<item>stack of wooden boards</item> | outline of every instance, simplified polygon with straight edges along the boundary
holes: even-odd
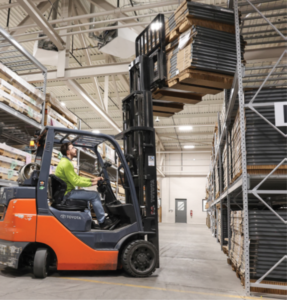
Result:
[[[42,117],[42,107],[44,100],[44,94],[33,86],[25,81],[21,77],[4,65],[0,63],[0,102],[11,107],[21,113],[25,114],[25,115],[39,123],[41,123]]]
[[[233,10],[215,6],[185,0],[177,9],[166,22],[165,26],[166,32],[166,54],[168,78],[165,87],[157,89],[153,92],[153,99],[168,101],[165,107],[173,105],[184,104],[195,104],[201,101],[203,96],[210,94],[214,95],[219,93],[224,89],[228,89],[232,87],[233,76],[236,69],[236,48],[234,18],[234,14]],[[241,38],[242,59],[243,61],[244,45],[244,40]],[[173,112],[171,107],[169,112],[172,116],[176,111]],[[173,109],[179,109],[178,105]]]
[[[77,124],[78,120],[77,116],[75,115],[71,112],[64,106],[62,106],[60,101],[54,96],[50,94],[46,94],[46,98],[45,117],[45,125],[59,127],[64,127],[68,128],[73,129],[77,128]]]
[[[244,220],[243,216],[243,211],[231,211],[231,215],[230,218],[231,222],[230,224],[232,233],[231,238],[231,242],[229,254],[229,257],[231,261],[233,267],[239,274],[244,275],[245,271],[244,249],[244,235],[243,222]]]
[[[7,181],[16,182],[18,178],[18,172],[22,166],[23,166],[28,163],[29,163],[33,160],[33,156],[30,154],[26,152],[16,148],[9,146],[4,143],[0,143],[0,179],[7,180]]]

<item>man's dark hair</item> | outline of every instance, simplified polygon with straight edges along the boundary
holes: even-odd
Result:
[[[68,150],[70,145],[73,145],[71,144],[73,143],[70,142],[62,144],[60,150],[62,154],[62,155],[66,156],[67,154],[67,150]]]

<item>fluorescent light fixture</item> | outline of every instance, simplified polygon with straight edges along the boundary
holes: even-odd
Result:
[[[67,83],[68,85],[72,90],[92,107],[108,122],[119,132],[123,131],[119,128],[119,127],[103,110],[97,105],[92,100],[86,92],[82,87],[82,86],[78,84],[75,80],[67,80]]]
[[[193,129],[193,127],[188,125],[186,126],[179,126],[179,130],[184,131],[188,131]]]
[[[67,105],[63,102],[59,103],[61,104],[61,106],[65,107]]]
[[[99,134],[101,132],[98,130],[92,130],[92,134],[93,133]]]
[[[156,23],[152,23],[151,26],[151,30],[154,31],[158,30],[162,27],[162,23],[160,22],[154,22]]]
[[[192,149],[196,147],[193,145],[186,145],[185,144],[184,149]]]

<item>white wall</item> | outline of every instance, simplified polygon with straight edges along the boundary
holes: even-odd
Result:
[[[209,170],[210,155],[208,152],[203,154],[182,154],[167,154],[165,160],[163,170],[166,175],[166,177],[160,179],[162,214],[162,223],[175,223],[175,199],[187,199],[187,224],[205,224],[206,220],[206,212],[202,212],[202,201],[205,197],[206,177]],[[190,210],[193,210],[193,217],[190,216]]]

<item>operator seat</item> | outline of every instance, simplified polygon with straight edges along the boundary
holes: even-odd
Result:
[[[86,211],[84,210],[88,208],[88,202],[84,200],[80,200],[64,199],[64,197],[67,187],[66,183],[55,175],[51,174],[50,176],[49,174],[48,187],[48,198],[52,203],[52,207],[58,210],[65,211]]]

